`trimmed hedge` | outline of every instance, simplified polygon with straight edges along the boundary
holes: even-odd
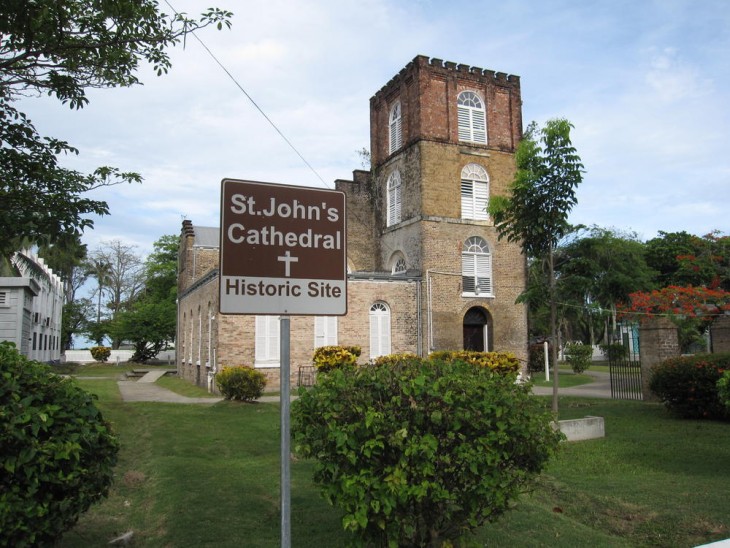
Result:
[[[593,350],[591,345],[587,345],[580,343],[569,343],[565,345],[564,353],[566,362],[570,365],[574,373],[580,374],[590,367],[592,359]]]
[[[219,390],[225,399],[230,400],[235,400],[247,402],[253,401],[261,397],[265,388],[267,380],[265,375],[261,372],[247,366],[234,366],[230,367],[226,366],[216,374],[215,380]]]
[[[90,354],[91,352],[92,357],[95,361],[104,363],[107,362],[111,354],[111,348],[103,346],[95,346],[90,349]]]
[[[529,385],[515,384],[513,374],[495,374],[491,367],[476,367],[462,360],[446,361],[397,358],[386,359],[387,365],[342,366],[320,375],[314,388],[300,390],[298,399],[292,403],[292,428],[295,453],[303,457],[316,459],[314,481],[321,486],[323,497],[343,511],[343,528],[354,533],[367,546],[454,546],[453,542],[487,521],[492,521],[512,507],[514,499],[528,487],[557,449],[561,434],[551,427],[551,417],[531,394]]]
[[[702,354],[669,359],[653,368],[650,383],[650,388],[671,412],[683,418],[694,419],[711,419],[730,420],[730,412],[719,398],[717,385],[724,372],[730,370],[730,353],[720,353],[718,354]]]
[[[3,341],[0,345],[0,546],[14,547],[51,545],[76,523],[79,516],[93,504],[106,496],[112,482],[119,446],[109,426],[94,403],[95,397],[81,389],[72,380],[55,375],[48,366],[25,358],[9,343]]]
[[[434,360],[440,360],[449,363],[458,362],[462,362],[488,369],[495,372],[504,374],[509,373],[518,373],[521,369],[519,361],[512,353],[506,352],[482,352],[466,350],[456,350],[454,351],[437,351],[433,352],[429,355],[429,359]]]

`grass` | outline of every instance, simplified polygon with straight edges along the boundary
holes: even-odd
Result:
[[[582,374],[576,374],[569,372],[560,371],[558,378],[559,387],[565,388],[589,384],[595,380],[588,375]],[[532,376],[533,383],[537,386],[549,387],[553,385],[553,378],[552,373],[549,381],[544,380],[546,376],[544,372],[540,372],[538,373],[533,373]]]
[[[688,547],[730,537],[730,508],[727,498],[730,486],[727,464],[730,460],[730,424],[675,420],[658,404],[563,397],[561,401],[561,418],[576,418],[591,414],[605,417],[607,438],[567,444],[541,477],[535,490],[517,501],[515,509],[494,524],[484,526],[468,541],[467,546],[571,547],[592,545],[596,547],[661,546]],[[129,530],[135,531],[134,546],[267,547],[279,545],[279,410],[276,404],[239,404],[225,401],[212,405],[121,403],[114,378],[107,380],[78,380],[81,385],[100,396],[99,405],[120,436],[122,445],[116,483],[109,498],[86,513],[60,543],[61,548],[99,546]],[[326,505],[311,482],[313,462],[296,460],[292,464],[292,545],[298,547],[346,545],[349,537],[341,530],[339,511]]]

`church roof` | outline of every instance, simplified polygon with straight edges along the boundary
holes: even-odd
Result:
[[[194,226],[195,239],[194,240],[194,247],[215,248],[220,248],[220,229],[217,227],[210,227]]]

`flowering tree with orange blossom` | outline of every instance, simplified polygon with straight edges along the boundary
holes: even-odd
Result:
[[[720,288],[714,288],[686,286],[670,286],[649,292],[634,292],[629,295],[629,302],[620,305],[618,311],[621,318],[640,322],[652,316],[663,315],[670,317],[679,328],[680,344],[684,350],[692,343],[697,341],[700,335],[720,314],[730,314],[730,292]]]

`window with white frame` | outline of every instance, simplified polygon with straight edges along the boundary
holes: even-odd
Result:
[[[371,307],[369,315],[370,321],[370,359],[374,359],[380,356],[391,354],[390,310],[384,302],[376,302]]]
[[[338,318],[335,316],[316,316],[314,319],[314,347],[317,348],[324,346],[338,345]]]
[[[279,316],[255,316],[255,367],[279,367],[280,363],[279,320]]]
[[[468,164],[462,169],[461,178],[461,216],[463,219],[488,220],[487,209],[489,197],[489,179],[486,170],[479,164]]]
[[[459,141],[465,141],[483,144],[487,144],[486,113],[484,103],[480,97],[473,91],[464,91],[459,94],[457,101],[458,127],[458,135]]]
[[[406,273],[407,267],[405,258],[402,253],[398,251],[391,256],[391,273],[394,275],[403,275]]]
[[[387,226],[395,225],[401,221],[402,192],[402,188],[400,172],[396,169],[389,175],[387,182]]]
[[[389,154],[396,152],[402,145],[402,128],[401,105],[400,100],[393,105],[390,111],[389,120]]]
[[[7,296],[7,292],[3,291],[0,291],[0,306],[8,306],[9,302],[9,300]]]
[[[470,296],[492,296],[493,292],[492,273],[492,257],[486,241],[480,237],[473,236],[467,239],[462,252],[462,289],[463,295]]]

